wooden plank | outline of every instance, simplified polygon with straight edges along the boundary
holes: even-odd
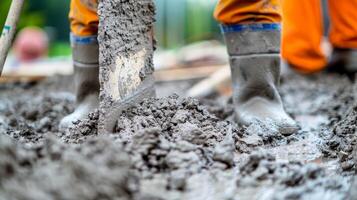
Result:
[[[230,69],[228,65],[224,65],[226,66],[222,66],[207,78],[201,81],[195,85],[187,91],[187,96],[196,97],[204,96],[209,94],[213,91],[217,89],[221,85],[229,81],[230,77]]]
[[[33,77],[52,76],[57,74],[64,75],[69,75],[73,73],[73,69],[72,62],[66,59],[60,60],[54,60],[48,59],[50,60],[27,63],[23,63],[19,66],[14,68],[9,67],[5,67],[3,72],[3,76],[12,77]]]
[[[154,76],[155,74],[155,80],[158,81],[164,81],[162,82],[169,81],[187,80],[191,79],[204,78],[210,75],[222,67],[222,65],[210,65],[212,66],[207,66],[187,67],[178,67],[168,68],[160,70],[155,71]]]
[[[24,82],[22,83],[35,82],[40,81],[45,79],[47,77],[45,76],[1,76],[0,79],[0,84],[5,83]]]
[[[3,75],[0,79],[0,83],[9,82],[23,81],[25,82],[41,80],[46,77],[52,76],[57,74],[64,75],[69,75],[73,73],[72,63],[66,60],[62,61],[38,62],[26,64],[22,64],[20,67],[12,69],[10,68],[5,69]],[[154,73],[156,81],[169,81],[188,80],[193,79],[204,78],[209,76],[213,73],[225,65],[205,65],[201,62],[200,65],[194,66],[190,66],[176,65],[172,67],[168,68],[159,69]]]
[[[29,63],[22,63],[20,66],[13,68],[7,66],[4,70],[2,75],[0,78],[0,83],[23,82],[29,82],[40,81],[50,76],[59,75],[71,75],[73,72],[72,62],[67,59],[50,59],[46,61],[33,62]]]

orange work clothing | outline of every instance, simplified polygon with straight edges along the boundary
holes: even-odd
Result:
[[[70,25],[72,34],[76,36],[90,36],[97,35],[98,30],[99,18],[97,14],[97,10],[98,0],[71,0],[69,17],[70,21]]]
[[[226,25],[242,24],[267,23],[277,23],[281,22],[281,11],[280,0],[219,0],[214,13],[214,16],[219,23]]]
[[[318,71],[324,68],[327,63],[327,59],[323,53],[321,48],[321,44],[323,36],[323,25],[321,0],[283,0],[282,3],[283,18],[282,25],[282,57],[299,71],[309,73]],[[331,26],[329,36],[329,40],[333,47],[346,48],[357,48],[357,0],[342,0],[338,1],[334,0],[329,0],[329,11],[331,22]]]
[[[281,10],[279,4],[280,0],[220,0],[216,7],[214,14],[216,18],[220,23],[229,25],[230,24],[265,23],[277,23],[281,21]],[[98,25],[99,21],[98,16],[96,10],[98,4],[98,0],[71,0],[70,14],[69,15],[72,35],[73,34],[76,36],[87,36],[96,35],[98,30]]]

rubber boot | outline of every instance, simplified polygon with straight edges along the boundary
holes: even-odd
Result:
[[[99,64],[98,60],[99,54],[99,49],[98,44],[99,43],[95,42],[91,44],[72,44],[73,57],[74,69],[75,73],[74,76],[75,80],[76,98],[76,108],[74,112],[67,116],[62,119],[60,123],[60,129],[63,130],[69,127],[76,121],[83,118],[87,117],[90,112],[98,108],[99,104]]]
[[[237,122],[242,125],[249,125],[256,121],[265,121],[269,120],[279,128],[279,132],[284,135],[289,135],[297,131],[298,127],[295,122],[285,111],[283,107],[282,101],[277,89],[280,79],[280,59],[279,55],[280,43],[280,30],[269,30],[269,28],[257,25],[245,25],[235,31],[228,31],[224,33],[230,59],[230,63],[232,76],[233,92],[233,102],[235,106],[235,113]]]
[[[326,68],[328,72],[334,72],[347,75],[351,78],[353,79],[355,74],[357,71],[357,49],[352,49],[334,48],[334,49],[328,64]]]

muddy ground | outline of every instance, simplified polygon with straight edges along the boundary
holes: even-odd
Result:
[[[76,122],[74,127],[64,132],[58,130],[59,119],[74,110],[74,96],[71,90],[71,77],[56,77],[38,84],[9,84],[0,86],[0,199],[194,199],[354,199],[349,193],[353,176],[355,172],[355,153],[357,130],[357,86],[345,77],[334,74],[320,74],[308,77],[292,74],[283,76],[280,90],[287,110],[299,123],[301,127],[299,132],[288,137],[280,135],[274,125],[268,123],[257,123],[247,127],[240,127],[232,121],[232,106],[228,97],[214,97],[198,100],[171,94],[176,89],[179,94],[190,86],[187,82],[161,83],[157,84],[158,99],[149,99],[136,107],[128,110],[119,117],[115,133],[111,135],[97,135],[98,112],[91,113],[86,120]]]

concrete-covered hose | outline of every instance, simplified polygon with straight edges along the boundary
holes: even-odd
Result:
[[[98,126],[99,133],[113,132],[117,121],[121,113],[128,108],[139,103],[146,98],[155,96],[153,73],[153,54],[154,48],[153,27],[155,12],[155,7],[152,0],[99,0],[98,13],[100,19],[98,37],[100,53],[99,59],[100,65],[100,73],[99,77],[100,81],[100,118]]]

